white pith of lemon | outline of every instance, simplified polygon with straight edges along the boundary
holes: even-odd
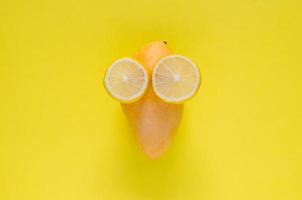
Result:
[[[129,103],[133,102],[137,100],[144,95],[147,88],[149,79],[148,74],[144,67],[140,63],[135,60],[131,58],[121,58],[112,63],[108,69],[105,75],[104,81],[104,85],[109,94],[113,97],[119,101],[123,103]]]
[[[166,102],[173,103],[181,103],[187,100],[196,94],[199,88],[201,81],[201,77],[200,72],[196,65],[188,58],[184,56],[180,55],[170,55],[162,58],[157,63],[154,68],[152,76],[152,83],[153,89],[156,95],[161,99]]]

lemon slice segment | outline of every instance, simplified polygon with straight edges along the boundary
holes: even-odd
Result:
[[[144,67],[140,63],[133,59],[129,58],[122,58],[117,60],[107,69],[104,80],[104,85],[109,94],[114,98],[123,103],[129,103],[133,102],[137,100],[144,95],[147,88],[149,79],[148,74]]]
[[[184,56],[180,55],[170,55],[160,59],[158,63],[155,65],[152,76],[152,83],[153,89],[157,96],[166,102],[173,103],[182,103],[196,94],[200,86],[201,81],[201,77],[200,72],[196,65],[188,58]]]

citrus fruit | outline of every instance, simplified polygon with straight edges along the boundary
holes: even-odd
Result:
[[[145,70],[144,66],[137,61],[131,58],[122,58],[117,60],[107,69],[104,80],[104,85],[109,94],[116,99],[121,102],[126,103],[130,103],[137,100],[144,95],[148,85],[148,80],[149,80],[147,71]]]
[[[190,59],[184,56],[180,55],[169,55],[160,59],[156,64],[153,71],[152,78],[152,84],[155,94],[161,99],[166,102],[173,103],[182,103],[196,94],[200,85],[201,81],[199,69],[197,67]]]

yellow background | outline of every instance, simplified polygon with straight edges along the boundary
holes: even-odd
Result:
[[[0,0],[0,200],[199,200],[302,200],[302,136],[302,107],[301,14],[301,1],[287,0],[195,0],[131,0],[127,1],[73,0]],[[150,160],[140,151],[117,102],[111,99],[105,92],[101,83],[104,70],[115,58],[131,55],[144,44],[154,40],[166,40],[175,52],[189,56],[200,66],[203,73],[203,83],[200,93],[185,105],[184,117],[178,133],[168,151],[159,160]]]

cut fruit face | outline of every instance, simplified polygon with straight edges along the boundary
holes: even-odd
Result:
[[[154,68],[152,76],[152,81],[153,89],[157,96],[164,101],[172,103],[181,103],[195,95],[197,92],[201,82],[201,78],[199,70],[195,64],[188,58],[184,56],[178,55],[172,55],[161,58]]]
[[[124,103],[129,103],[133,102],[137,100],[144,95],[148,85],[148,80],[149,80],[147,72],[141,64],[135,60],[130,58],[122,58],[115,61],[107,70],[104,80],[104,85],[109,94],[114,98]]]

